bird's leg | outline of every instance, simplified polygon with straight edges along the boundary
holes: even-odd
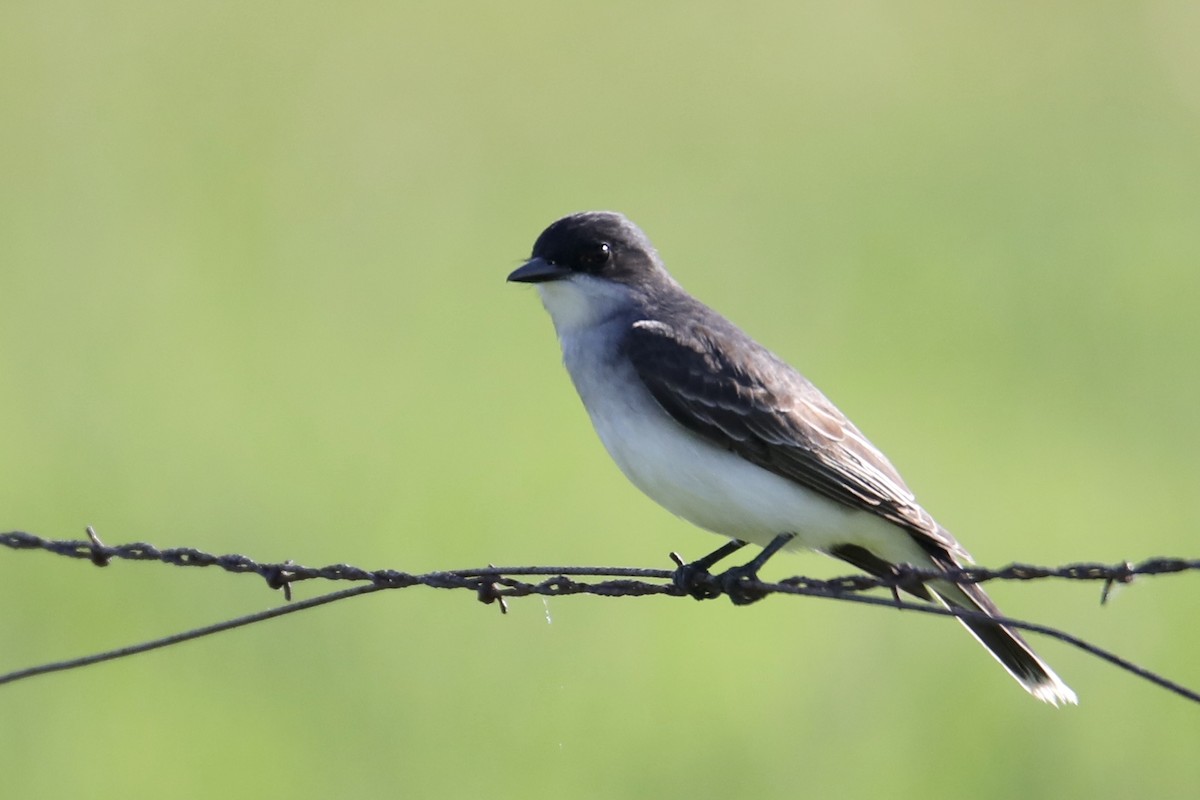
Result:
[[[774,538],[755,558],[741,566],[731,568],[717,577],[716,581],[724,593],[728,595],[735,605],[744,605],[752,603],[764,597],[766,593],[760,590],[750,588],[745,584],[758,581],[757,571],[774,555],[795,537],[795,533],[781,533]]]
[[[677,587],[697,600],[710,599],[720,596],[722,589],[715,582],[709,571],[712,566],[745,546],[746,542],[735,539],[694,562],[686,563],[678,553],[673,552],[669,555],[678,566],[672,580]]]

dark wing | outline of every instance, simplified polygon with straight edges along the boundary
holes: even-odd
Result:
[[[676,421],[708,440],[768,470],[851,507],[871,512],[911,532],[919,543],[934,556],[969,559],[969,555],[918,503],[893,466],[821,392],[800,374],[727,321],[705,308],[707,323],[691,323],[685,329],[649,319],[632,323],[623,347],[641,381],[659,403]],[[718,336],[723,346],[714,346]]]

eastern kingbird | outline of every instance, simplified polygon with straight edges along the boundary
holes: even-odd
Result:
[[[969,553],[921,507],[894,467],[812,383],[715,311],[693,298],[669,275],[645,233],[622,215],[609,212],[584,212],[558,219],[537,238],[530,259],[508,276],[508,281],[535,283],[557,333],[567,369],[602,442],[625,476],[651,499],[689,522],[732,539],[724,548],[676,572],[684,584],[748,542],[767,548],[755,560],[726,574],[738,578],[751,577],[764,560],[781,547],[804,547],[831,555],[879,577],[895,575],[899,564],[933,571],[956,568],[970,561]],[[969,631],[1029,693],[1050,704],[1077,703],[1076,696],[1014,630],[999,623],[959,618]],[[904,583],[901,589],[919,598],[996,617],[1000,612],[980,586],[937,579]]]

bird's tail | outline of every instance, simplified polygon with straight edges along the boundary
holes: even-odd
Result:
[[[981,621],[959,617],[960,621],[968,630],[1025,689],[1038,699],[1056,706],[1067,703],[1077,704],[1076,695],[1031,648],[1015,629],[996,622]],[[913,582],[899,588],[924,600],[937,600],[948,607],[980,612],[991,617],[1002,616],[997,606],[978,584],[958,584],[945,580],[932,580],[927,583]],[[862,547],[851,545],[842,545],[829,550],[829,554],[848,562],[876,576],[885,577],[896,575],[893,565]],[[959,567],[952,554],[928,555],[929,565],[941,570]]]
[[[1067,703],[1077,704],[1077,696],[1033,650],[1015,629],[995,622],[978,621],[961,617],[958,619],[969,631],[1023,687],[1036,698],[1056,706]],[[944,605],[983,613],[989,616],[1000,616],[1001,612],[978,584],[956,584],[940,580],[929,582],[928,587]]]

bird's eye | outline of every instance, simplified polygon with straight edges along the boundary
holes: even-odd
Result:
[[[597,271],[607,263],[611,256],[611,246],[606,242],[600,242],[591,246],[583,251],[580,256],[580,264],[584,270],[593,272]]]

